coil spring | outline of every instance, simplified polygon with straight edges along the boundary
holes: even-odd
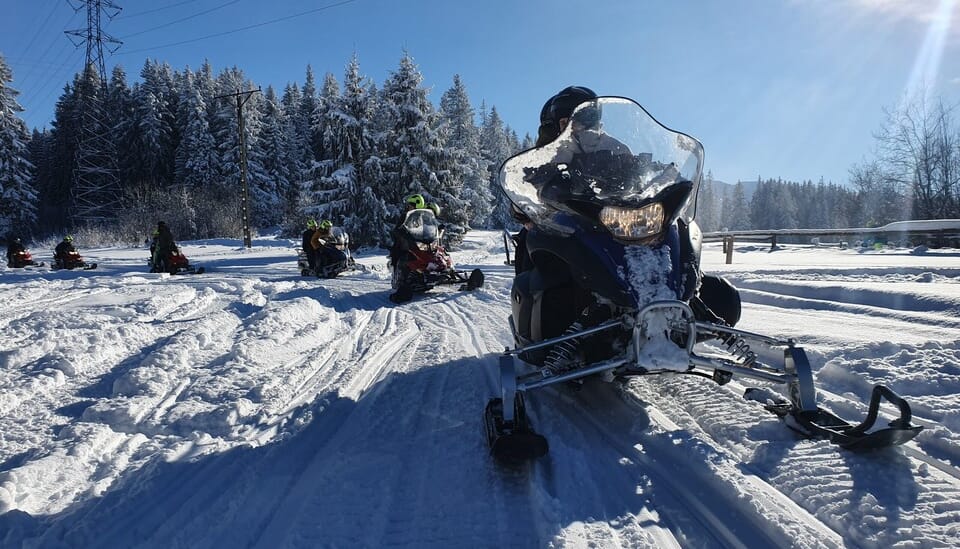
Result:
[[[736,357],[742,360],[741,365],[745,367],[751,367],[758,359],[757,354],[751,350],[750,346],[743,337],[733,334],[728,334],[723,340],[729,351]]]
[[[578,341],[572,339],[564,341],[553,346],[550,350],[544,362],[545,368],[544,374],[547,376],[557,375],[570,368],[578,347]],[[582,330],[582,324],[578,321],[571,324],[562,335],[568,335]]]

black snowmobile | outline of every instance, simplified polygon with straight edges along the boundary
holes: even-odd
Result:
[[[874,388],[867,420],[855,426],[818,407],[812,369],[803,350],[793,339],[781,340],[733,328],[740,316],[739,292],[721,277],[703,275],[699,267],[701,233],[692,217],[703,164],[703,147],[696,139],[664,127],[632,100],[618,97],[603,97],[578,105],[567,128],[552,142],[509,158],[500,169],[499,184],[514,205],[535,223],[525,242],[534,267],[514,278],[509,323],[516,345],[499,358],[500,395],[487,403],[483,419],[491,453],[498,459],[514,462],[542,456],[548,451],[547,439],[535,432],[527,416],[524,399],[528,391],[596,375],[608,380],[663,373],[699,375],[724,385],[735,375],[785,385],[787,398],[767,409],[789,419],[790,426],[810,436],[822,436],[849,449],[867,449],[905,443],[922,429],[912,425],[909,405],[886,386]],[[882,398],[898,406],[901,415],[886,429],[872,430]],[[758,348],[776,348],[784,360],[776,365],[762,362]],[[710,355],[698,354],[697,343],[713,341]]]
[[[297,248],[298,254],[298,266],[302,276],[311,276],[319,278],[334,278],[346,271],[358,269],[349,247],[350,240],[348,233],[340,227],[332,227],[330,231],[330,238],[324,240],[323,250],[319,251],[318,264],[316,269],[311,268],[306,252],[301,248]]]
[[[415,209],[407,212],[404,223],[398,228],[397,240],[394,244],[397,255],[391,265],[391,285],[394,291],[388,298],[395,303],[403,303],[412,299],[415,293],[421,293],[440,285],[459,284],[461,290],[472,290],[482,287],[484,280],[483,272],[477,268],[469,272],[456,269],[452,260],[442,244],[443,233],[433,211],[428,209]]]

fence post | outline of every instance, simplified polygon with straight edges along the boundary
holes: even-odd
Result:
[[[725,236],[723,240],[723,250],[725,254],[725,264],[732,264],[733,251],[734,247],[734,236]]]

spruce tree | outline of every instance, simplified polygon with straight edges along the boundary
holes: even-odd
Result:
[[[30,138],[26,125],[18,114],[24,110],[17,101],[19,91],[9,86],[14,77],[4,58],[0,55],[0,236],[7,235],[27,236],[36,222],[36,206],[37,194],[32,184],[32,172],[34,167],[28,159],[28,145]]]
[[[403,197],[413,193],[422,194],[427,202],[437,202],[445,212],[443,216],[447,221],[463,226],[467,223],[464,204],[459,195],[462,183],[451,177],[450,168],[452,161],[451,155],[444,149],[439,133],[436,129],[438,115],[427,98],[427,90],[421,86],[422,76],[410,55],[404,53],[397,71],[391,74],[384,85],[383,92],[384,109],[390,124],[383,138],[383,184],[380,189],[393,217],[400,219]]]
[[[455,75],[453,86],[442,95],[440,109],[443,125],[443,132],[444,145],[453,157],[452,170],[454,176],[461,179],[463,183],[462,197],[466,205],[469,222],[473,227],[486,227],[490,225],[490,217],[493,207],[493,197],[488,182],[486,166],[481,161],[479,132],[474,120],[475,114],[459,74]]]

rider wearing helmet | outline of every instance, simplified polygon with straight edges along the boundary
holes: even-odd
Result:
[[[406,211],[410,211],[414,209],[425,209],[425,202],[424,197],[420,194],[412,194],[407,196],[404,200],[406,205]]]
[[[540,147],[549,143],[558,137],[566,127],[574,110],[582,103],[598,98],[596,94],[591,89],[581,86],[568,86],[549,99],[541,109],[538,136],[535,146]]]
[[[575,109],[582,103],[596,99],[598,95],[592,90],[583,86],[568,86],[547,100],[540,111],[540,124],[538,130],[538,137],[535,144],[538,148],[548,144],[556,139],[566,128]],[[520,231],[512,236],[516,246],[514,265],[516,274],[532,269],[534,265],[529,256],[526,243],[526,238],[528,231],[533,226],[530,218],[515,206],[511,204],[511,216],[522,225]]]
[[[159,221],[156,230],[156,245],[153,256],[153,265],[152,272],[162,272],[163,268],[162,264],[166,261],[170,254],[176,250],[176,246],[175,241],[169,228],[164,221]]]
[[[337,260],[337,256],[341,255],[335,250],[326,245],[331,241],[331,233],[333,226],[332,221],[324,219],[317,224],[317,230],[313,233],[310,244],[314,254],[318,263],[317,267],[324,267]]]
[[[71,252],[76,252],[76,249],[73,244],[73,237],[70,235],[66,235],[60,243],[55,248],[54,260],[65,261]]]
[[[424,197],[420,194],[412,194],[404,197],[405,210],[396,226],[391,232],[391,236],[393,240],[389,255],[391,265],[396,265],[397,261],[406,253],[410,245],[411,245],[404,236],[403,226],[408,212],[418,209],[423,209],[427,206]]]
[[[13,262],[14,256],[19,253],[25,251],[25,247],[24,247],[20,238],[19,237],[15,237],[9,241],[7,247],[7,261],[8,267],[13,267]]]
[[[310,269],[315,269],[316,257],[317,255],[312,245],[312,240],[314,235],[318,228],[318,224],[316,220],[312,218],[307,220],[307,229],[302,234],[302,250],[306,255]]]

